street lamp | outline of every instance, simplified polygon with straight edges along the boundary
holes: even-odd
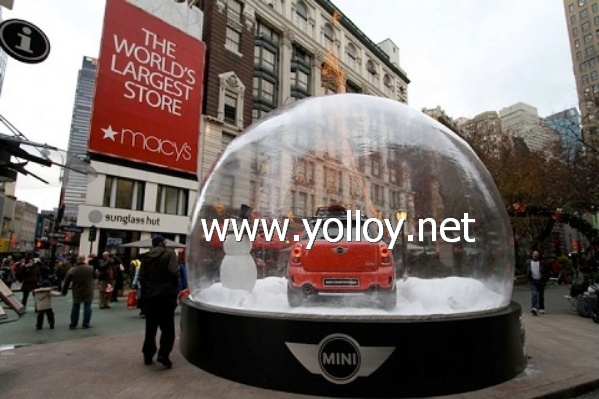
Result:
[[[404,281],[408,277],[407,258],[406,254],[407,250],[407,244],[405,236],[406,230],[406,223],[408,216],[407,210],[397,210],[396,215],[397,221],[403,220],[403,223],[401,233],[402,258],[403,274]]]

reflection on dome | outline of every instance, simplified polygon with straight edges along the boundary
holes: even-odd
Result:
[[[465,141],[429,117],[398,102],[366,95],[342,94],[306,99],[276,111],[250,127],[227,147],[205,182],[192,217],[187,259],[192,300],[221,307],[273,313],[419,315],[477,312],[508,306],[511,297],[514,259],[511,227],[500,197],[488,172]],[[405,218],[403,234],[395,237],[384,227],[382,242],[369,245],[344,240],[306,251],[304,221],[308,226],[319,208],[331,209],[331,205],[380,220],[383,228],[385,219],[394,227]],[[225,250],[222,240],[215,234],[208,240],[206,234],[214,220],[221,229],[226,219],[238,216],[240,207],[245,204],[251,206],[250,225],[257,219],[288,224],[285,236],[269,240],[261,233],[239,253]],[[244,290],[227,278],[222,282],[223,264],[227,265],[227,277],[238,263],[241,275],[258,277]],[[300,295],[309,294],[298,303],[290,302],[289,291],[297,274],[288,273],[288,267],[300,267],[305,278],[298,289]],[[373,306],[367,298],[391,290],[395,285],[394,307]],[[468,224],[442,223],[449,217],[461,221],[466,213],[474,221]],[[395,245],[387,254],[378,248],[393,241]],[[381,275],[389,276],[393,269],[393,282],[388,286]]]

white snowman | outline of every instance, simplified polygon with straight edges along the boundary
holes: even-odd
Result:
[[[225,254],[222,260],[220,268],[220,278],[223,287],[230,289],[237,289],[244,290],[251,293],[257,281],[257,268],[254,260],[250,252],[252,247],[252,243],[246,235],[243,236],[241,241],[237,241],[234,234],[228,234],[224,243],[224,250]]]

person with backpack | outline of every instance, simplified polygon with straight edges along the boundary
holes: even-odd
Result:
[[[177,288],[179,277],[179,269],[176,254],[170,249],[166,248],[165,239],[161,236],[155,236],[152,240],[152,249],[143,256],[140,267],[139,278],[141,286],[141,294],[140,298],[141,308],[146,317],[145,335],[142,350],[145,365],[153,364],[153,357],[157,353],[157,361],[167,368],[171,368],[173,364],[169,357],[175,343],[175,309],[177,305]],[[159,341],[159,348],[156,344],[156,337],[158,329],[162,332]]]
[[[531,287],[531,312],[536,317],[538,313],[545,314],[544,293],[546,284],[550,277],[551,270],[549,264],[540,258],[540,253],[536,249],[532,253],[532,258],[527,260],[526,267],[526,274]]]
[[[105,309],[110,308],[110,301],[114,287],[118,264],[114,257],[108,252],[103,252],[102,258],[99,262],[98,270],[99,292],[99,302],[100,300],[99,309]],[[112,287],[112,291],[108,289]]]
[[[41,275],[38,264],[33,262],[33,259],[29,258],[25,261],[25,265],[21,267],[18,273],[17,278],[22,284],[21,288],[22,294],[22,298],[21,302],[26,308],[28,298],[31,292],[37,288],[39,283],[41,279]]]

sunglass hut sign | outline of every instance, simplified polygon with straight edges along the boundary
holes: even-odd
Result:
[[[90,150],[194,173],[197,172],[197,159],[203,68],[205,44],[137,8],[121,0],[107,1],[107,7],[93,117]]]

